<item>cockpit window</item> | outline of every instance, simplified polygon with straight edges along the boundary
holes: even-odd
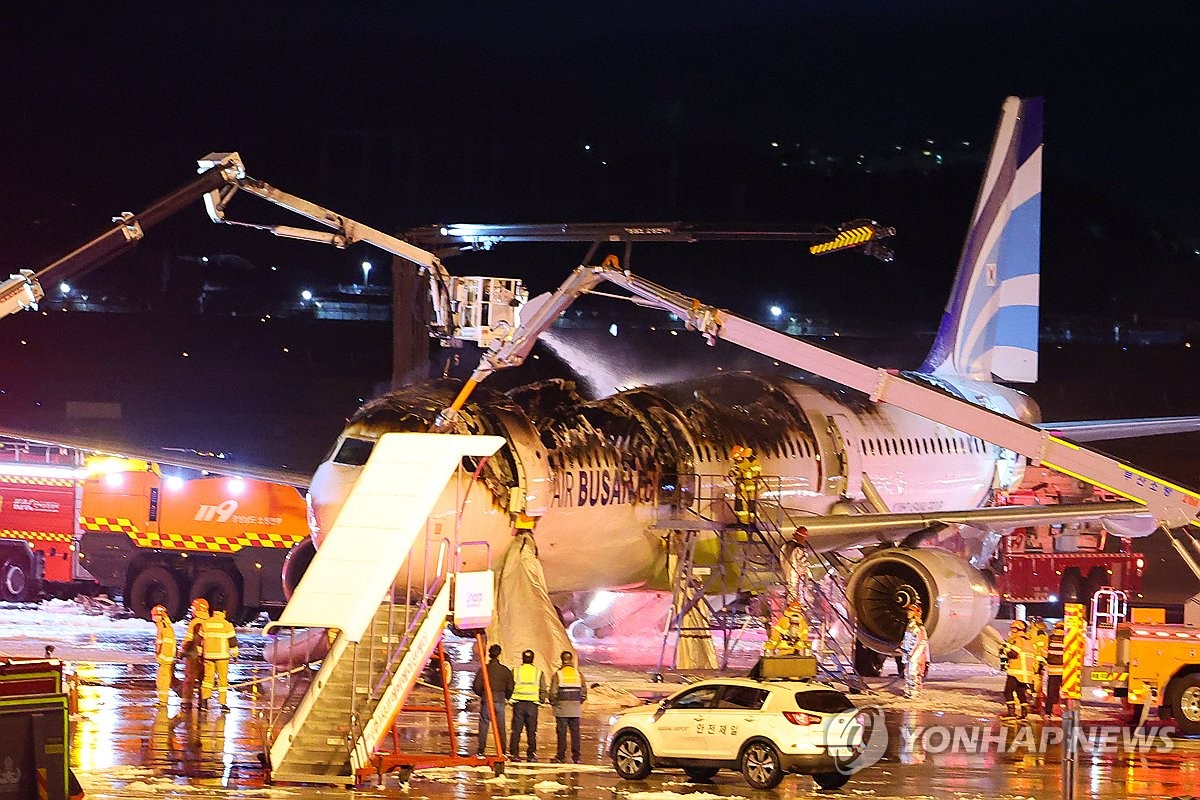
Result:
[[[365,465],[371,454],[376,443],[372,440],[368,440],[352,438],[346,438],[341,445],[332,461],[337,464],[352,466],[361,466]]]

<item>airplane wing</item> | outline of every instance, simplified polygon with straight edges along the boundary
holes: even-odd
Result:
[[[1200,416],[1169,417],[1045,422],[1036,424],[1038,428],[1080,443],[1087,442],[1200,431]]]
[[[218,455],[210,455],[189,451],[133,446],[124,443],[108,442],[90,437],[76,437],[0,427],[0,436],[40,444],[60,446],[97,454],[141,459],[150,462],[232,476],[261,480],[307,490],[312,473],[235,462]]]
[[[794,516],[795,522],[808,530],[808,542],[819,551],[835,550],[883,541],[896,542],[923,531],[938,530],[953,525],[965,525],[984,531],[1003,533],[1019,528],[1039,524],[1074,522],[1101,522],[1111,532],[1124,537],[1138,537],[1150,535],[1156,530],[1156,522],[1140,503],[1129,501],[1117,501],[1035,506],[1008,506],[952,511],[937,511],[913,513],[874,513],[854,515],[831,515],[808,517]]]

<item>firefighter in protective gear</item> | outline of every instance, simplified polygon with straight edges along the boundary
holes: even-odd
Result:
[[[1027,631],[1027,624],[1022,620],[1013,620],[1010,635],[1002,648],[1007,676],[1004,691],[1007,710],[1007,717],[1023,719],[1027,716],[1030,705],[1030,694],[1037,666],[1037,658],[1035,646]]]
[[[238,643],[233,625],[226,619],[224,610],[215,610],[202,625],[203,678],[200,707],[207,708],[208,701],[213,695],[215,686],[217,697],[217,703],[223,712],[229,709],[226,704],[228,685],[228,670],[229,660],[238,658]]]
[[[181,694],[183,708],[190,708],[201,685],[203,674],[202,626],[209,616],[209,603],[204,597],[198,597],[193,600],[190,607],[191,617],[186,629],[184,639],[180,647],[179,657],[184,663],[184,676]]]
[[[728,474],[735,487],[735,496],[734,509],[736,517],[740,525],[749,525],[757,522],[757,504],[758,484],[762,474],[762,468],[752,448],[739,445],[730,450],[733,466]]]
[[[811,646],[807,616],[802,605],[794,601],[787,608],[784,613],[775,623],[763,648],[763,656],[785,656],[800,655],[807,656],[811,654]]]
[[[157,665],[156,680],[156,688],[159,702],[163,704],[167,700],[172,680],[174,676],[174,664],[176,653],[176,643],[175,634],[166,606],[156,605],[151,611],[151,617],[156,626],[155,657]]]
[[[1060,694],[1062,682],[1065,650],[1065,624],[1062,620],[1055,623],[1048,639],[1044,684],[1045,688],[1044,710],[1046,714],[1054,716],[1061,716],[1060,699]]]
[[[522,654],[522,663],[513,671],[514,689],[511,698],[513,706],[508,754],[513,760],[518,760],[520,738],[523,729],[526,735],[526,760],[532,762],[536,761],[537,736],[536,730],[539,705],[548,702],[548,689],[545,674],[533,663],[535,655],[533,650],[525,650]]]
[[[922,621],[922,607],[913,603],[906,608],[907,624],[901,645],[901,649],[904,655],[905,697],[910,699],[918,697],[923,687],[923,682],[929,661],[929,643],[927,633]]]

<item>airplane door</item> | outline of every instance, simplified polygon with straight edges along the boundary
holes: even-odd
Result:
[[[833,464],[826,464],[827,474],[827,485],[846,497],[859,498],[862,494],[862,477],[859,439],[853,422],[844,414],[834,414],[827,417],[828,423],[828,431],[832,445]],[[836,477],[836,481],[831,484],[829,480]]]

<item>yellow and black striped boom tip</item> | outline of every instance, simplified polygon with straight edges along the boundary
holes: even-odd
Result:
[[[874,227],[865,225],[840,231],[832,241],[825,242],[810,246],[810,253],[817,255],[859,246],[875,238],[876,232]]]

